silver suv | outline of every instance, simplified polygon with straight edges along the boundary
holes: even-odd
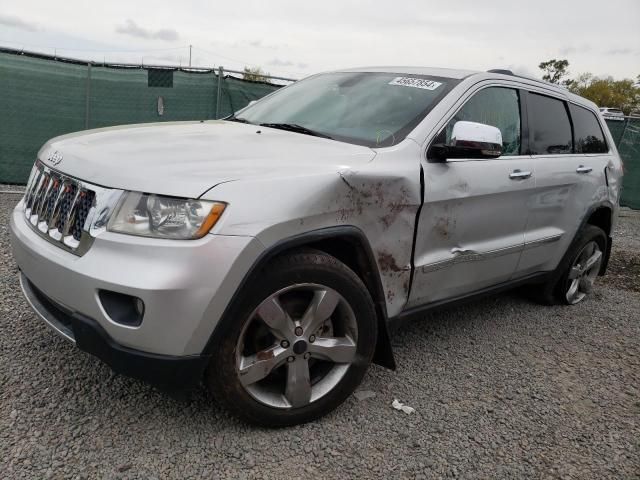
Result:
[[[282,89],[222,121],[200,121],[106,128],[54,138],[41,148],[25,194],[11,217],[12,246],[26,300],[51,328],[120,372],[170,389],[204,382],[228,409],[250,422],[273,426],[290,425],[315,419],[340,405],[359,385],[371,361],[394,369],[389,328],[432,308],[526,283],[546,303],[576,304],[591,292],[596,276],[605,273],[621,187],[621,161],[595,104],[555,86],[504,72],[479,72],[426,68],[366,68],[318,74]]]

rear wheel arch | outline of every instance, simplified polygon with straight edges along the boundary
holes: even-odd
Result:
[[[610,256],[612,243],[611,234],[614,208],[608,203],[602,203],[604,204],[595,205],[588,211],[582,224],[580,230],[584,229],[585,225],[592,225],[597,227],[604,231],[607,238],[607,243],[605,247],[604,258],[601,264],[599,275],[601,276],[605,274]]]
[[[362,280],[370,294],[375,307],[378,328],[377,343],[372,362],[395,371],[396,365],[392,350],[388,329],[388,322],[385,299],[377,264],[370,245],[365,235],[359,228],[352,226],[338,226],[325,228],[296,235],[278,242],[263,252],[247,272],[226,308],[203,351],[204,354],[210,354],[215,343],[216,333],[221,330],[219,326],[225,322],[232,305],[239,300],[240,293],[254,276],[258,274],[262,267],[276,258],[292,251],[303,249],[312,249],[321,251],[334,257],[346,265]]]
[[[611,208],[607,206],[600,206],[593,210],[589,215],[586,223],[596,226],[600,228],[605,232],[607,236],[611,235],[612,218],[613,212]]]

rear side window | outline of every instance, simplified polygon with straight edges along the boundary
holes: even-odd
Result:
[[[531,154],[537,155],[552,154],[568,154],[572,153],[572,135],[571,126],[566,108],[563,101],[530,92],[527,99],[527,105],[531,122],[530,128],[533,134],[532,141],[530,146]]]
[[[608,150],[601,127],[594,113],[586,109],[570,103],[570,110],[574,128],[575,148],[575,153],[606,153]]]

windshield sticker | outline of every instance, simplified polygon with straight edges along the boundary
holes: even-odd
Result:
[[[423,79],[419,78],[407,77],[395,77],[388,85],[396,85],[423,89],[430,90],[434,90],[443,84],[442,83],[430,80]]]

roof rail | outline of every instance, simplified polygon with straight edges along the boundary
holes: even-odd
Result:
[[[491,69],[486,72],[490,73],[494,73],[506,75],[515,76],[515,75],[511,70],[503,69]]]

